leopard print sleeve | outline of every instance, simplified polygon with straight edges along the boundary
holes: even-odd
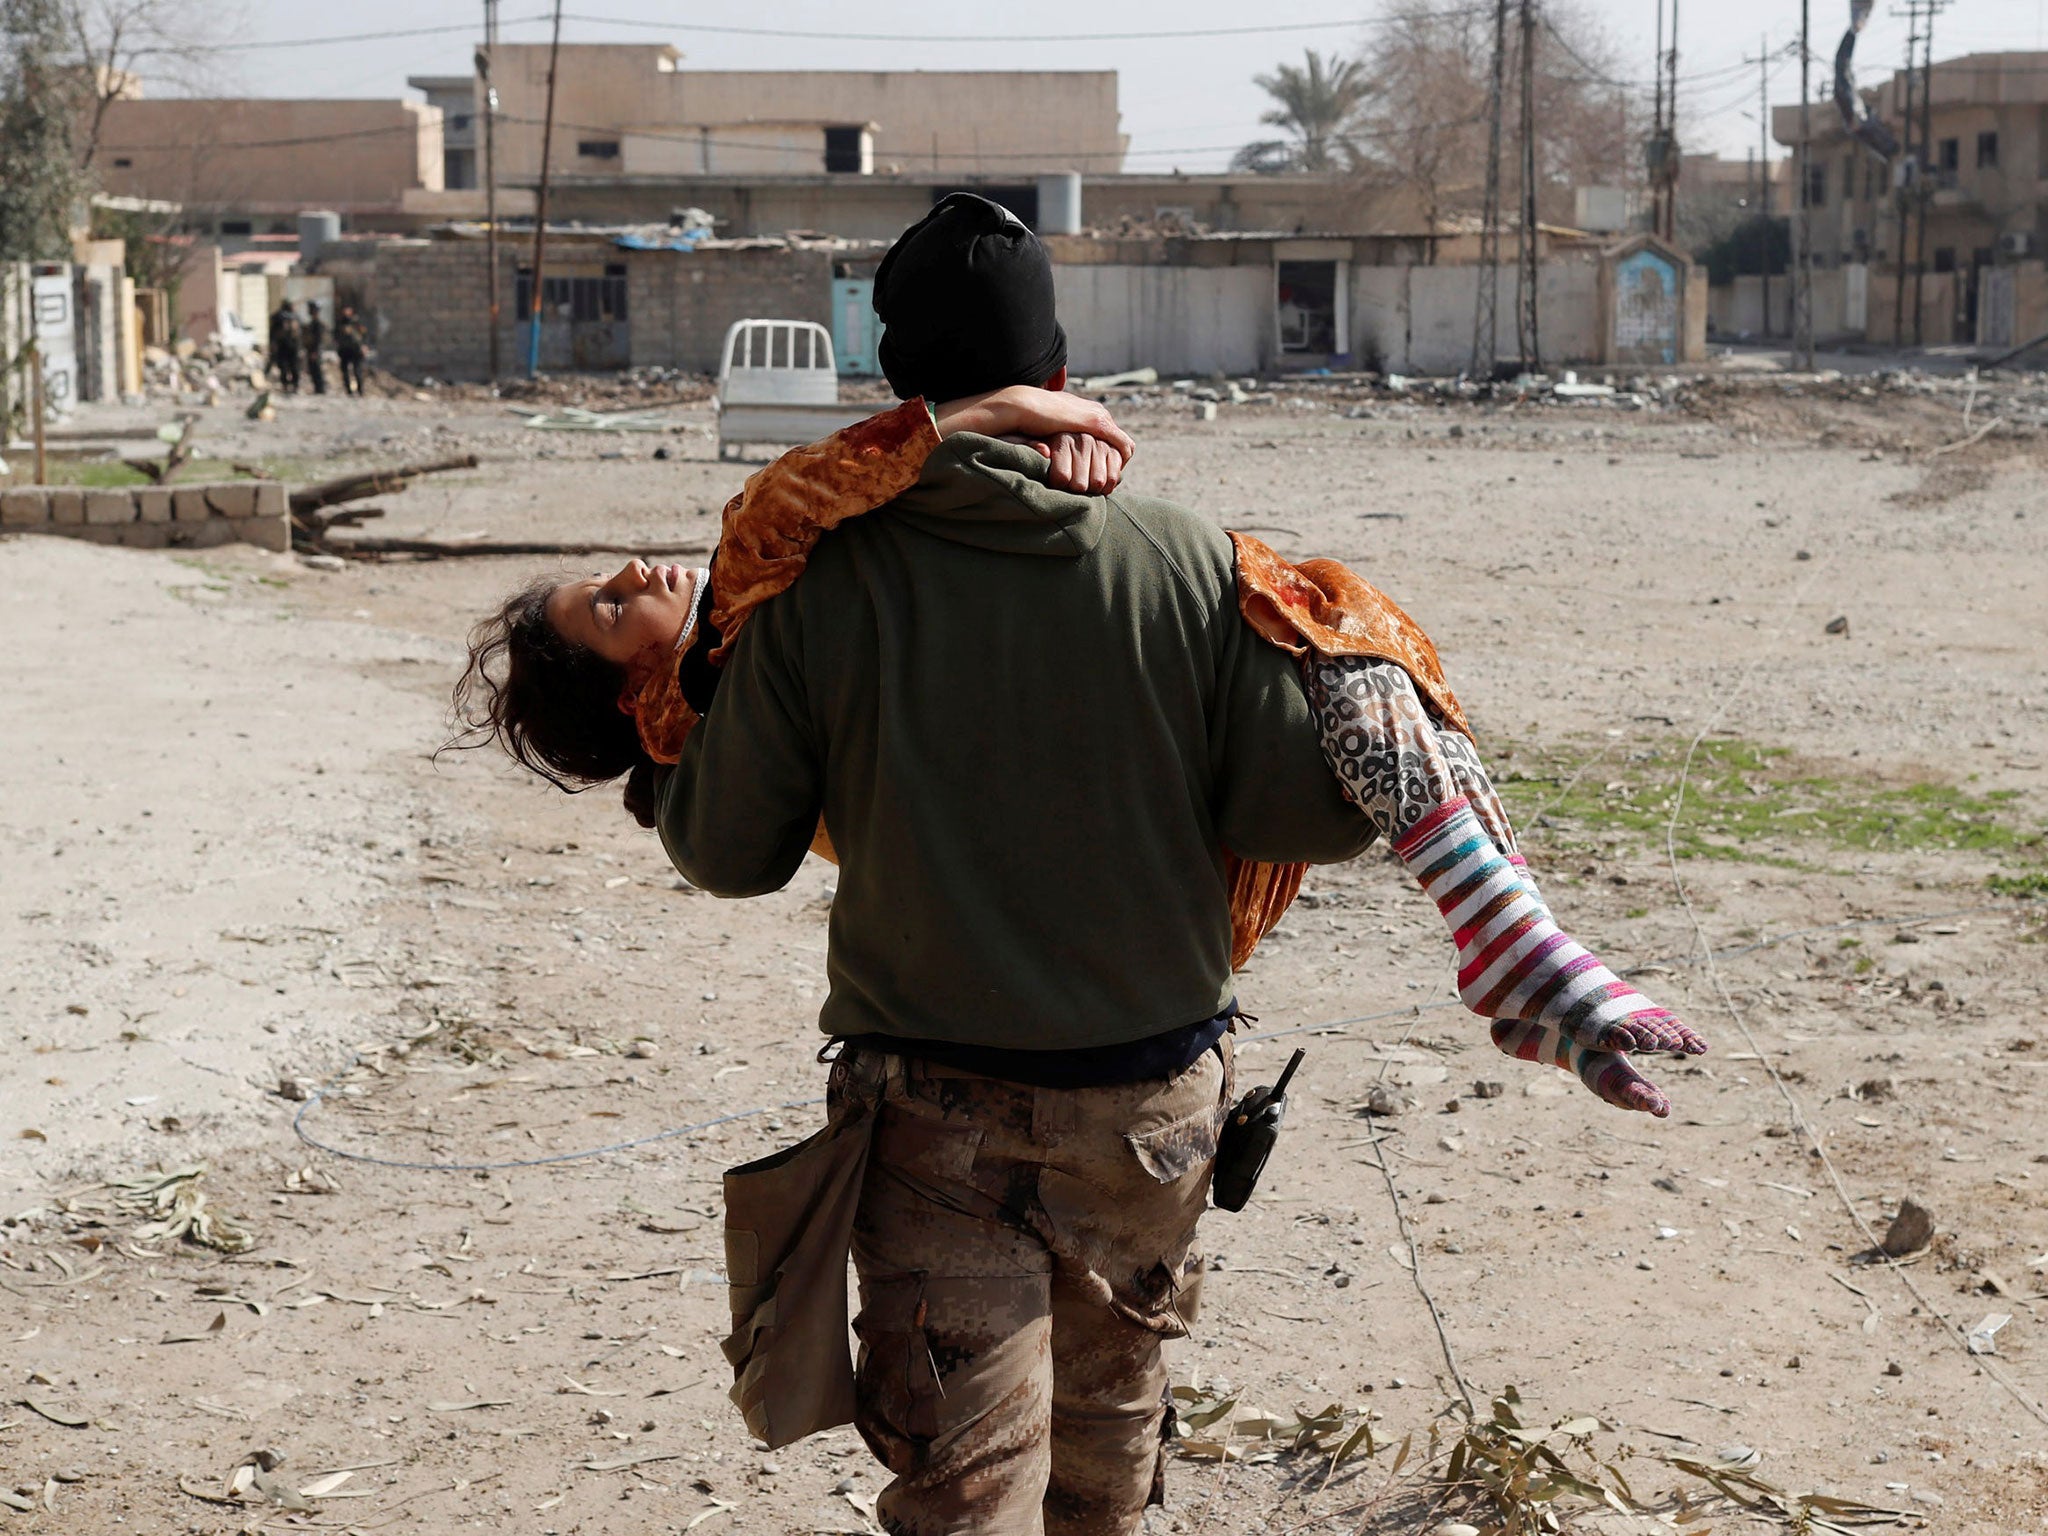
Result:
[[[1458,797],[1470,800],[1475,814],[1505,854],[1517,851],[1512,827],[1473,744],[1461,733],[1436,720],[1401,666],[1371,658],[1324,657],[1311,651],[1305,660],[1306,681],[1327,760],[1341,787],[1390,844],[1432,809]]]

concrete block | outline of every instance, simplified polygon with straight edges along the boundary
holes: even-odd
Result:
[[[116,525],[137,521],[137,511],[133,496],[128,490],[94,489],[85,492],[85,522],[91,525]]]
[[[289,524],[283,518],[267,517],[230,519],[229,524],[236,538],[256,546],[282,553],[290,550]]]
[[[73,488],[52,488],[49,493],[50,521],[55,524],[66,525],[82,525],[85,521],[85,499],[83,491]]]
[[[175,526],[167,523],[134,522],[129,524],[88,530],[89,532],[115,535],[112,541],[125,548],[152,549],[163,549],[170,546]]]
[[[50,514],[47,489],[42,487],[22,487],[0,491],[0,525],[9,528],[38,527],[48,522]]]
[[[173,521],[201,523],[212,515],[206,492],[202,487],[177,487],[173,493]]]
[[[145,523],[160,524],[172,521],[173,513],[173,492],[170,488],[159,486],[150,486],[137,489],[132,493],[135,499],[140,521]]]
[[[208,486],[205,490],[206,500],[214,515],[238,519],[254,516],[256,504],[256,486],[249,482],[241,482]]]
[[[288,518],[289,511],[287,490],[281,481],[265,481],[255,482],[254,516]]]

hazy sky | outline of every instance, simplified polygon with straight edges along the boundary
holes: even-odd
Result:
[[[684,52],[686,69],[847,68],[1112,68],[1120,72],[1120,103],[1134,169],[1220,170],[1237,144],[1269,133],[1256,122],[1265,102],[1250,77],[1309,48],[1356,48],[1380,6],[1329,0],[1049,0],[1001,6],[895,0],[855,8],[837,0],[691,0],[567,0],[564,40],[671,42]],[[466,73],[482,13],[481,0],[243,0],[233,46],[219,55],[217,89],[243,95],[404,96],[409,73]],[[1787,0],[1685,0],[1680,15],[1680,135],[1687,149],[1739,154],[1757,141],[1755,57],[1765,39],[1774,51],[1796,39],[1800,11]],[[2048,0],[1956,0],[1936,24],[1936,55],[2047,46]],[[1567,0],[1610,36],[1624,77],[1647,82],[1652,75],[1657,0]],[[1884,4],[1873,17],[1858,49],[1862,80],[1873,84],[1902,59],[1906,24]],[[1847,19],[1848,0],[1811,0],[1816,93]],[[502,36],[508,41],[546,41],[545,0],[501,0]],[[708,30],[718,27],[908,34],[916,41],[747,36]],[[1771,80],[1773,102],[1797,101],[1797,65],[1786,58]],[[313,43],[330,36],[441,27],[458,29],[433,35]],[[1176,32],[1251,26],[1266,30],[1225,36],[1172,36]],[[1088,39],[1105,31],[1149,34],[1129,39]],[[1035,27],[1043,41],[1007,39]]]

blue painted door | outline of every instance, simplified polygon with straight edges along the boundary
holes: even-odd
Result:
[[[835,278],[832,283],[832,338],[838,373],[844,376],[871,377],[880,374],[877,351],[881,328],[872,306],[872,278]]]

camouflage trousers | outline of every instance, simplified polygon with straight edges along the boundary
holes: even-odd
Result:
[[[881,1103],[852,1243],[859,1288],[856,1427],[894,1478],[877,1503],[882,1526],[894,1536],[1118,1536],[1138,1530],[1145,1506],[1162,1498],[1166,1386],[1162,1341],[1186,1335],[1198,1295],[1201,1262],[1194,1245],[1233,1078],[1228,1037],[1174,1080],[1074,1090],[1026,1087],[882,1053],[858,1052],[833,1079],[835,1093],[873,1091]]]

